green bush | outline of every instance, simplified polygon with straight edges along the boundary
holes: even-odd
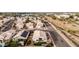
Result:
[[[36,42],[38,43],[34,43],[34,45],[39,46],[43,45],[41,44],[46,44],[46,42]]]
[[[15,47],[18,46],[17,41],[13,41],[9,43],[10,48],[11,47]]]
[[[72,34],[77,33],[75,32],[77,31],[71,30],[66,31]]]

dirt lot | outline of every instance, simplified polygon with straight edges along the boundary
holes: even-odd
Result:
[[[47,20],[61,29],[69,33],[74,35],[76,39],[77,36],[79,39],[79,25],[74,22],[70,22],[70,23],[67,21],[62,21],[58,19],[53,19],[52,17],[44,16],[49,19]]]

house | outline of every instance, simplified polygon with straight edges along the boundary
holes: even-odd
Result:
[[[33,23],[29,22],[30,23],[26,23],[26,27],[29,29],[33,29]]]
[[[36,18],[39,20],[42,18],[38,17]]]
[[[65,18],[69,18],[70,16],[66,14],[63,14],[58,16]]]
[[[11,28],[11,30],[4,32],[0,35],[0,40],[7,40],[11,39],[14,34],[16,33],[14,29],[13,31]]]
[[[65,18],[69,18],[69,15],[65,14],[61,14],[59,15],[55,14],[54,16],[60,19],[61,17]]]
[[[36,28],[42,28],[43,27],[43,23],[39,20],[37,20],[37,23]]]
[[[3,24],[3,20],[0,20],[0,26],[1,28]]]
[[[3,42],[4,37],[0,35],[0,47],[3,47],[5,44],[4,40]]]
[[[60,19],[61,18],[60,15],[55,14],[54,17],[55,15],[55,17]]]
[[[27,18],[28,17],[22,17],[22,21],[25,22],[26,22]]]
[[[47,37],[45,32],[43,31],[35,30],[33,34],[33,38],[32,38],[34,42],[39,42],[37,41],[41,40],[45,42],[47,42]]]
[[[3,19],[3,23],[5,23],[11,20],[12,19],[4,18]]]
[[[16,26],[17,30],[21,30],[24,26],[22,19],[19,17],[17,17],[17,19],[15,23],[16,23],[15,28]]]
[[[5,46],[5,42],[2,42],[0,39],[0,47],[4,47]]]
[[[74,20],[75,19],[79,20],[79,17],[78,16],[74,16]]]
[[[0,35],[0,41],[3,41],[4,37],[5,36]]]
[[[0,20],[0,27],[3,27],[1,26],[9,21],[11,20],[7,18],[4,18]]]
[[[33,19],[33,17],[30,16],[29,19],[31,22]]]

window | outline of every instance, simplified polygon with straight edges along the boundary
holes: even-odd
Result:
[[[42,41],[42,38],[39,38],[39,41]]]

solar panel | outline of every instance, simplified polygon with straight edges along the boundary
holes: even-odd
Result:
[[[21,36],[26,37],[28,33],[27,31],[24,31]]]

